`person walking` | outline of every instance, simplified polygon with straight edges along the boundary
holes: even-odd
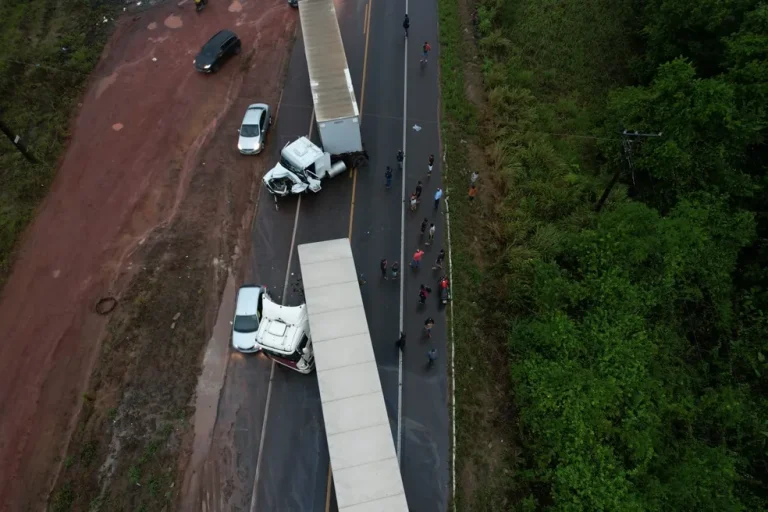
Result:
[[[410,199],[410,207],[411,211],[415,211],[417,209],[418,199],[416,194],[415,192],[411,194]]]
[[[443,192],[441,188],[437,188],[437,190],[434,196],[434,209],[438,211],[440,200],[442,198]]]
[[[427,352],[428,362],[428,366],[431,367],[435,364],[434,363],[437,359],[437,351],[434,347]]]
[[[396,157],[399,171],[403,171],[404,154],[402,150],[398,150],[397,156]]]
[[[473,171],[470,177],[470,183],[471,185],[475,185],[479,177],[479,173]]]
[[[398,277],[399,271],[399,264],[396,260],[392,265],[391,267],[391,271],[392,279],[396,279]]]
[[[380,268],[382,276],[386,281],[387,278],[387,269],[388,263],[387,261],[384,257],[380,262]]]
[[[422,48],[423,55],[421,61],[419,61],[426,64],[428,60],[428,55],[431,50],[431,45],[427,42],[429,41],[425,41]]]
[[[405,37],[406,39],[408,36],[408,30],[410,26],[410,22],[408,14],[406,12],[403,23],[402,25],[404,29]]]
[[[445,250],[441,249],[439,253],[435,262],[435,265],[431,268],[434,270],[438,269],[438,268],[442,269],[443,267],[443,263],[445,256]]]
[[[434,325],[434,320],[430,317],[429,317],[425,320],[424,325],[424,330],[426,335],[431,338],[431,332]]]
[[[433,242],[436,230],[434,223],[433,222],[430,226],[428,233],[428,240],[425,245],[431,245],[432,241]]]
[[[428,169],[427,178],[431,177],[431,175],[433,168],[435,157],[434,159],[434,154],[430,154],[428,161]]]
[[[423,305],[424,304],[425,304],[430,292],[431,292],[431,288],[422,284],[420,285],[419,298],[419,304]]]
[[[406,342],[406,337],[405,333],[401,331],[399,337],[396,342],[396,347],[402,351],[404,351],[405,346]]]
[[[424,254],[424,251],[419,248],[418,248],[416,252],[414,253],[411,264],[411,267],[415,269],[420,267],[420,263],[422,258]]]
[[[427,226],[429,223],[427,218],[424,218],[424,219],[421,224],[421,230],[420,228],[421,235],[422,237],[425,233],[427,228]]]
[[[417,197],[417,201],[420,201],[420,197],[422,193],[423,188],[422,183],[421,181],[418,181],[415,191],[416,197]]]
[[[390,166],[387,166],[385,171],[386,187],[388,189],[390,189],[392,184],[392,174],[393,176],[392,170]]]
[[[470,202],[474,200],[477,193],[476,185],[472,184],[469,189],[468,195],[469,199]]]

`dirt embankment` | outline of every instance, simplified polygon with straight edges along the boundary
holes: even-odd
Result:
[[[17,262],[0,298],[0,409],[0,510],[39,510],[44,504],[55,474],[62,469],[51,502],[53,510],[152,510],[174,501],[178,458],[188,426],[189,407],[205,342],[227,274],[238,261],[240,242],[248,237],[258,179],[267,163],[263,157],[242,158],[236,152],[236,131],[246,106],[256,101],[277,105],[282,78],[281,71],[293,39],[296,13],[281,0],[212,3],[198,16],[191,2],[170,3],[122,20],[104,53],[73,129],[73,138],[48,198],[23,240]],[[243,51],[212,77],[194,73],[191,60],[207,38],[222,28],[232,28],[243,40]],[[109,320],[92,312],[96,300],[109,294],[121,300]]]

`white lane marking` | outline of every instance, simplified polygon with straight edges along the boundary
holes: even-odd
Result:
[[[452,498],[453,504],[455,509],[456,483],[455,473],[456,463],[456,414],[455,383],[455,369],[454,365],[455,357],[454,318],[454,310],[453,306],[455,295],[455,286],[451,291],[450,314],[451,372],[451,399],[452,431],[452,462],[451,466]],[[447,196],[445,200],[446,214],[446,227],[448,247],[448,255],[449,277],[451,283],[453,286],[451,237],[450,226],[449,198]],[[444,149],[443,156],[443,169],[447,175],[446,153],[447,149]]]
[[[399,330],[403,333],[404,323],[404,277],[405,273],[409,267],[406,263],[404,254],[405,254],[404,240],[405,236],[405,209],[406,187],[405,183],[407,155],[406,148],[407,121],[406,118],[407,111],[408,47],[408,38],[405,36],[404,61],[404,73],[403,94],[404,98],[403,115],[403,126],[402,149],[404,155],[403,160],[403,169],[401,179],[401,257],[399,317]],[[402,424],[402,404],[403,382],[403,349],[399,350],[398,367],[398,405],[397,428],[397,439],[396,446],[397,450],[398,464],[400,464],[401,458]],[[408,12],[408,8],[409,2],[406,0],[406,15]]]
[[[264,417],[262,426],[253,485],[251,502],[250,507],[250,512],[254,512],[256,508],[258,481],[260,473],[264,442],[269,413],[273,380],[276,364],[272,360],[268,386]],[[299,194],[296,210],[287,265],[281,302],[285,303],[289,281],[292,261],[298,225],[301,201],[302,196]],[[308,133],[308,138],[311,138],[314,124],[315,113],[313,108]]]

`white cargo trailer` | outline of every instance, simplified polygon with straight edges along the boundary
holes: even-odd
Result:
[[[321,401],[339,512],[356,512],[371,511],[404,512],[408,510],[402,479],[371,340],[349,239],[343,239],[298,245],[298,250]]]
[[[324,150],[334,155],[361,155],[364,151],[361,136],[359,111],[340,32],[333,0],[299,0],[299,9],[310,82],[318,130]],[[363,162],[358,159],[348,164],[355,167]]]

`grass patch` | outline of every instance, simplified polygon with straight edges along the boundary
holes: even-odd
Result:
[[[31,163],[23,158],[5,136],[0,136],[0,286],[4,283],[9,271],[16,242],[33,217],[39,203],[45,196],[56,171],[58,160],[67,143],[71,116],[90,73],[97,62],[113,23],[100,23],[104,16],[113,17],[119,3],[106,0],[76,0],[61,2],[46,0],[10,0],[0,3],[0,116],[13,132],[21,135],[39,163]]]

